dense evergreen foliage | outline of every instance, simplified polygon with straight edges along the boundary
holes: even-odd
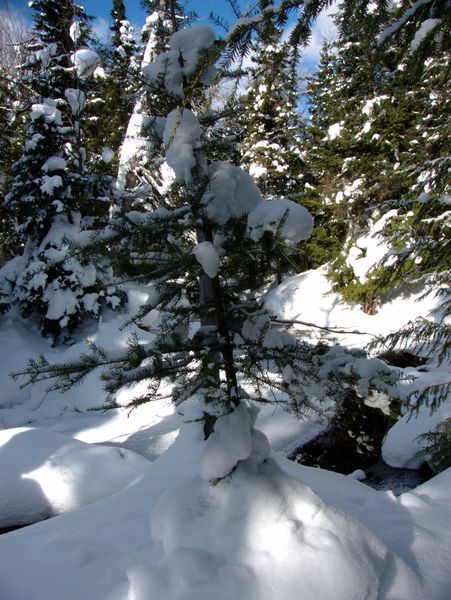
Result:
[[[87,319],[98,317],[101,306],[107,299],[113,305],[122,302],[108,287],[111,283],[111,267],[105,262],[94,265],[88,258],[80,262],[75,256],[69,256],[67,238],[76,238],[99,225],[107,216],[112,180],[92,174],[86,152],[83,127],[88,81],[97,64],[98,56],[82,45],[88,38],[88,19],[82,10],[71,2],[41,1],[32,4],[35,11],[34,39],[29,46],[24,78],[31,92],[31,104],[22,154],[12,167],[10,188],[4,198],[3,207],[14,224],[13,237],[16,247],[21,249],[20,255],[9,261],[1,271],[3,308],[17,306],[23,315],[35,319],[43,333],[55,339],[66,339],[76,327]]]

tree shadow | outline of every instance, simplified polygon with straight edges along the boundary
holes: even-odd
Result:
[[[4,533],[17,528],[47,519],[55,514],[47,497],[39,483],[26,475],[42,466],[48,458],[48,453],[44,450],[29,444],[29,452],[24,453],[24,449],[27,449],[28,441],[24,444],[28,432],[19,429],[7,442],[0,447],[0,470],[1,474],[0,493],[0,531]]]

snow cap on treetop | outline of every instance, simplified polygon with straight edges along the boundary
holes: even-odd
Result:
[[[161,80],[168,93],[181,98],[184,96],[182,85],[188,83],[196,72],[200,58],[204,50],[212,46],[216,38],[214,31],[209,26],[199,25],[186,30],[180,30],[172,35],[169,42],[170,50],[159,55],[154,63],[143,67],[143,71],[148,77],[152,84]],[[199,83],[210,86],[216,75],[216,69],[214,65],[208,65],[199,77]]]

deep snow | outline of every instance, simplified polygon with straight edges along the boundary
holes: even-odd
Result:
[[[163,600],[220,599],[271,600],[303,598],[328,599],[444,600],[450,597],[451,511],[449,503],[451,469],[403,495],[373,490],[353,477],[296,465],[273,451],[269,459],[265,433],[273,449],[286,454],[321,431],[326,423],[299,420],[278,407],[265,406],[253,425],[254,412],[237,420],[244,427],[237,433],[234,413],[221,422],[205,445],[200,424],[192,423],[196,408],[184,405],[177,411],[163,400],[132,411],[86,412],[102,402],[102,389],[97,377],[63,395],[45,391],[41,385],[20,390],[7,374],[41,352],[58,361],[77,356],[83,349],[83,340],[68,349],[52,348],[13,314],[0,318],[1,375],[0,420],[4,445],[0,447],[0,506],[11,506],[13,518],[44,507],[37,519],[59,512],[66,513],[0,537],[0,600],[147,600],[154,597]],[[433,307],[432,297],[415,304],[412,297],[393,300],[374,316],[365,315],[356,307],[345,306],[330,292],[323,273],[314,271],[287,280],[268,295],[268,304],[277,316],[347,331],[343,334],[323,332],[327,337],[355,347],[363,344],[373,334],[387,332]],[[400,465],[416,459],[415,435],[432,427],[427,410],[418,420],[400,421],[388,436],[384,449]],[[124,316],[111,314],[89,333],[94,342],[112,349],[123,347],[132,330],[118,331]],[[151,293],[144,287],[130,290],[131,311]],[[299,334],[317,339],[320,329],[298,323]],[[140,390],[134,388],[118,396],[123,405]],[[234,474],[212,485],[210,480],[228,473],[234,467]],[[118,454],[118,450],[129,458],[128,464]]]

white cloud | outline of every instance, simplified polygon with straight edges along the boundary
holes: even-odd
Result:
[[[302,54],[303,61],[310,70],[315,70],[319,61],[321,48],[325,40],[334,40],[337,36],[337,28],[333,20],[333,16],[337,9],[336,5],[334,4],[326,10],[322,12],[314,23],[312,29],[312,33],[309,44],[304,50]]]

